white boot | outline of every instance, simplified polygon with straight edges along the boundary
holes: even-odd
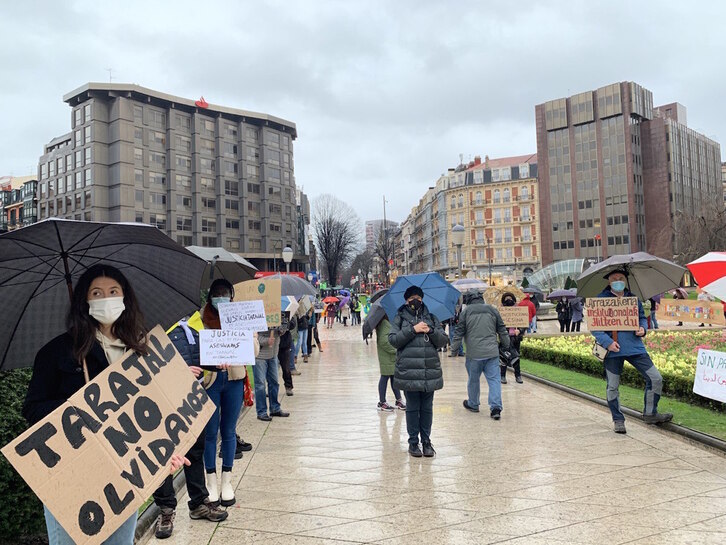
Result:
[[[210,502],[215,503],[219,501],[219,496],[217,478],[216,472],[214,473],[206,473],[206,487],[209,495],[208,497]]]
[[[227,507],[234,505],[236,502],[234,491],[234,489],[231,482],[232,478],[231,471],[222,471],[221,482],[221,505]]]

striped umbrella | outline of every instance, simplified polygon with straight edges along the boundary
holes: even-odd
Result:
[[[726,252],[710,252],[687,265],[694,278],[701,289],[719,299],[726,300]]]

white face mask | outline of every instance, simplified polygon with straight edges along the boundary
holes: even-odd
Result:
[[[125,309],[123,297],[112,297],[110,298],[96,299],[88,301],[89,307],[89,314],[100,323],[104,325],[111,325],[119,318]]]

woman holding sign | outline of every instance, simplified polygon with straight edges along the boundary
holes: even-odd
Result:
[[[68,319],[69,330],[44,346],[37,354],[31,379],[23,408],[23,416],[32,425],[43,419],[130,349],[140,353],[147,353],[144,322],[134,291],[123,274],[116,268],[106,265],[95,265],[84,272],[77,282],[73,293]],[[137,515],[135,513],[104,541],[104,545],[133,545]],[[44,509],[50,545],[73,545],[73,540],[46,507]],[[169,464],[172,473],[188,462],[185,458],[175,455]]]
[[[236,442],[236,424],[244,400],[244,380],[247,368],[243,365],[233,365],[225,364],[205,373],[204,385],[210,398],[218,408],[207,424],[206,433],[204,459],[207,475],[206,483],[210,501],[214,503],[221,499],[221,505],[228,507],[236,503],[231,473],[235,456]],[[233,285],[224,279],[215,279],[210,286],[208,301],[202,311],[202,320],[206,329],[222,329],[217,305],[231,302],[234,295]],[[222,473],[221,478],[221,495],[218,487],[216,469],[216,443],[218,434],[221,434]]]
[[[663,380],[647,352],[642,339],[646,334],[646,321],[644,311],[640,301],[637,301],[640,327],[637,331],[593,331],[597,343],[608,351],[604,361],[607,383],[606,397],[613,419],[615,433],[626,434],[625,417],[620,410],[619,399],[619,384],[625,361],[629,362],[643,377],[646,383],[645,387],[643,419],[648,424],[656,424],[670,421],[673,415],[669,413],[657,413],[657,407],[662,390]],[[597,297],[634,297],[626,285],[629,274],[626,269],[615,269],[603,276],[608,282],[608,286]]]

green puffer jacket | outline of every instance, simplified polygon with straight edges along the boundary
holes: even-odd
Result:
[[[456,354],[464,339],[466,345],[466,357],[473,360],[499,358],[499,344],[506,350],[511,345],[508,332],[497,309],[491,305],[484,303],[482,296],[477,294],[469,303],[459,317],[459,321],[456,326],[451,351]]]
[[[431,392],[443,388],[443,378],[439,356],[438,349],[447,346],[448,339],[438,319],[429,313],[425,306],[416,314],[408,306],[403,305],[399,310],[391,326],[391,330],[388,336],[389,342],[397,351],[395,370],[393,383],[395,387],[405,391],[416,391]],[[414,332],[414,325],[421,321],[425,322],[431,328],[428,334]]]
[[[391,328],[390,322],[385,317],[376,328],[376,336],[377,352],[381,376],[389,376],[394,375],[397,351],[390,343],[388,338]]]

